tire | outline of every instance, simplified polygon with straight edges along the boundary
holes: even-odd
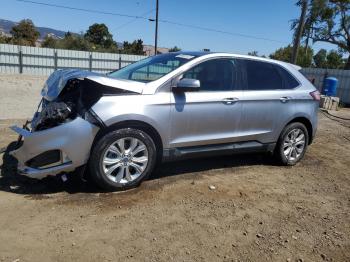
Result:
[[[152,173],[155,166],[157,157],[155,143],[149,135],[143,131],[132,128],[126,128],[112,131],[99,138],[92,150],[89,161],[90,175],[96,184],[102,188],[109,191],[122,190],[132,188],[137,186]]]
[[[292,166],[299,162],[303,158],[308,146],[309,138],[308,132],[304,124],[299,122],[295,122],[286,126],[281,133],[276,146],[275,151],[275,155],[278,161],[283,165]]]

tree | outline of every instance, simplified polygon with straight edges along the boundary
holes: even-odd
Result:
[[[314,57],[314,61],[315,67],[321,68],[338,69],[343,68],[344,66],[344,62],[341,53],[335,50],[332,50],[327,53],[326,49],[321,49]]]
[[[180,48],[176,46],[174,46],[174,47],[169,49],[168,51],[171,52],[176,52],[181,51],[181,48]]]
[[[267,57],[264,55],[259,55],[258,51],[254,50],[255,51],[248,52],[247,55],[260,57],[265,58]]]
[[[7,36],[3,35],[0,34],[0,43],[6,44],[11,43],[12,38]]]
[[[57,40],[52,37],[47,35],[41,45],[41,47],[52,48],[56,48],[57,46],[57,42],[60,40]]]
[[[112,46],[116,46],[116,42],[113,40],[113,36],[112,35],[109,31],[107,26],[104,23],[100,24],[94,23],[96,24],[91,25],[87,31],[84,36],[84,38],[95,46],[94,50],[95,49],[99,49],[99,47],[101,47],[105,49],[111,48]]]
[[[312,0],[308,16],[311,22],[306,25],[307,31],[311,31],[313,32],[311,36],[314,42],[325,42],[330,43],[335,45],[343,52],[348,54],[348,58],[344,69],[350,70],[350,0]]]
[[[40,34],[36,29],[33,23],[30,19],[24,19],[19,22],[16,26],[13,26],[10,32],[12,35],[12,42],[15,44],[24,45],[35,46],[35,44],[40,35]]]
[[[291,59],[291,63],[295,64],[297,60],[300,43],[302,36],[303,36],[305,23],[306,16],[308,5],[308,0],[298,0],[297,5],[300,6],[301,6],[301,14],[299,19],[295,25],[294,23],[294,26],[296,30],[294,34],[293,48],[292,53]]]
[[[326,68],[327,66],[327,51],[324,49],[320,49],[313,58],[314,59],[314,63],[317,68]]]
[[[74,50],[87,51],[91,51],[92,48],[91,43],[86,40],[83,36],[83,35],[68,33],[66,33],[64,38],[56,42],[56,48]]]
[[[72,33],[69,31],[67,31],[64,36],[65,38],[68,37],[72,36]]]
[[[258,53],[259,52],[255,50],[251,52],[248,52],[248,55],[253,56],[259,56]]]
[[[338,52],[335,50],[331,50],[327,55],[327,68],[332,69],[336,69],[343,68],[344,64],[343,63],[342,55]]]
[[[146,53],[143,50],[143,41],[141,39],[137,39],[139,40],[136,40],[131,43],[127,42],[129,41],[124,41],[123,44],[123,49],[124,53],[129,54],[143,55]]]
[[[292,61],[291,60],[293,49],[291,45],[286,46],[288,47],[284,47],[280,48],[270,55],[270,58],[282,61],[288,62]],[[307,47],[305,52],[299,52],[297,57],[296,64],[302,67],[309,67],[312,65],[313,51],[314,50],[309,47]],[[305,49],[305,47],[301,45],[300,49]]]

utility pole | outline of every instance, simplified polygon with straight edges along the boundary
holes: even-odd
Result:
[[[156,21],[155,32],[155,48],[154,50],[156,56],[157,54],[158,34],[158,18],[159,4],[159,0],[156,0],[156,19],[155,23]]]

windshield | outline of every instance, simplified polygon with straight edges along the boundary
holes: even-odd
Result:
[[[130,80],[147,83],[158,79],[174,70],[198,56],[190,54],[172,53],[167,53],[169,54],[164,54],[146,58],[135,63],[129,65],[117,71],[112,72],[108,76],[113,78],[120,79],[125,79]]]

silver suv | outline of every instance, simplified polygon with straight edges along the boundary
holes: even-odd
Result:
[[[262,58],[222,53],[190,52],[176,52],[147,58],[106,75],[77,70],[58,70],[49,77],[42,91],[42,101],[30,124],[22,128],[12,127],[20,136],[18,149],[10,153],[18,159],[18,172],[29,177],[40,179],[49,175],[55,175],[73,171],[80,167],[89,166],[91,176],[98,185],[109,190],[122,189],[136,186],[150,174],[158,162],[190,157],[223,154],[231,154],[235,152],[272,152],[283,165],[293,165],[303,158],[307,147],[312,141],[316,131],[319,93],[311,83],[300,73],[297,66],[282,62]]]

